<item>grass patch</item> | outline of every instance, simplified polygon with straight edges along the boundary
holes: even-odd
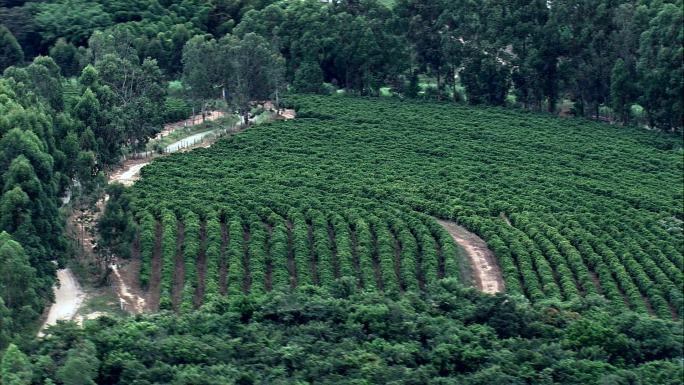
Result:
[[[86,291],[88,296],[79,310],[77,315],[87,316],[88,314],[99,313],[105,313],[112,316],[127,316],[126,312],[122,310],[119,303],[119,299],[112,287],[108,287],[104,288],[91,288]]]

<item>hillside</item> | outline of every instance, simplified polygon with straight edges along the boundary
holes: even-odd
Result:
[[[0,0],[0,385],[383,384],[401,385],[510,384],[682,385],[684,377],[684,0],[501,1],[407,0]]]
[[[616,307],[654,314],[664,318],[682,317],[681,220],[682,151],[675,139],[639,131],[619,130],[607,125],[508,111],[389,100],[301,96],[289,99],[298,109],[298,120],[262,125],[205,149],[158,160],[143,170],[143,179],[132,189],[132,199],[142,226],[142,282],[161,278],[162,306],[191,304],[198,286],[207,287],[209,296],[221,292],[262,292],[281,287],[312,284],[330,285],[338,276],[354,276],[361,287],[385,290],[417,290],[441,277],[467,277],[462,255],[433,218],[450,219],[482,236],[498,258],[508,294],[522,295],[534,302],[547,300],[570,301],[593,295],[603,295]],[[163,239],[153,243],[154,227],[163,226]],[[208,260],[195,267],[197,251]],[[155,258],[162,259],[155,272]]]
[[[498,109],[455,107],[446,104],[342,97],[292,96],[287,101],[297,108],[298,119],[256,126],[204,149],[159,158],[142,170],[142,179],[110,205],[129,200],[137,223],[132,256],[141,259],[141,276],[153,308],[176,310],[121,320],[105,317],[88,324],[82,332],[66,324],[53,330],[55,342],[46,341],[33,352],[61,361],[60,354],[94,354],[97,383],[250,384],[320,383],[481,384],[579,384],[628,380],[646,384],[677,384],[681,369],[681,239],[681,149],[674,138],[587,122]],[[502,269],[506,292],[493,296],[463,287],[473,285],[466,251],[456,246],[435,218],[456,222],[485,238]]]

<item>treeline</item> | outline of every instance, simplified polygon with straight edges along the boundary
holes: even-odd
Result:
[[[61,84],[58,80],[60,68],[48,57],[38,57],[25,68],[9,68],[0,80],[0,171],[2,190],[0,197],[0,296],[0,349],[5,347],[8,342],[31,327],[47,301],[51,298],[55,267],[50,261],[59,257],[65,250],[67,246],[62,237],[63,223],[58,212],[58,198],[64,190],[64,182],[77,173],[79,157],[70,153],[69,143],[55,124],[57,115],[51,104],[61,104]]]
[[[67,79],[62,76],[63,71],[54,59],[48,56],[39,56],[27,65],[8,66],[0,79],[0,179],[1,183],[0,212],[0,350],[10,341],[33,332],[34,322],[51,300],[56,267],[52,261],[60,261],[71,248],[64,230],[64,219],[59,210],[61,197],[79,197],[105,185],[104,170],[119,160],[124,147],[139,148],[161,125],[166,89],[162,80],[162,73],[154,59],[138,60],[137,56],[117,51],[110,37],[96,33],[90,39],[90,47],[86,52],[87,64],[76,78]]]
[[[183,46],[194,36],[208,34],[218,39],[230,33],[241,38],[251,32],[260,35],[279,50],[286,61],[286,81],[300,92],[324,92],[324,83],[361,94],[379,94],[384,87],[397,94],[499,105],[504,104],[596,118],[609,118],[626,123],[646,123],[653,128],[674,129],[682,126],[682,60],[683,20],[681,0],[603,0],[569,1],[520,0],[510,1],[397,0],[392,7],[376,0],[296,1],[251,0],[193,1],[103,1],[64,0],[47,2],[4,1],[5,8],[0,10],[2,21],[16,37],[25,57],[49,53],[65,68],[75,68],[85,54],[84,47],[95,30],[119,33],[127,31],[127,39],[140,59],[154,58],[169,78],[179,77],[183,70]],[[7,57],[20,61],[22,54],[16,53]],[[15,52],[16,44],[0,43]]]
[[[682,376],[681,356],[682,344],[681,324],[628,312],[613,313],[602,310],[605,304],[582,301],[571,307],[533,306],[506,295],[488,296],[461,287],[455,280],[444,280],[433,286],[422,296],[388,297],[358,290],[353,279],[342,279],[330,291],[307,286],[289,293],[224,297],[195,312],[179,315],[167,313],[119,320],[105,317],[87,323],[84,329],[68,323],[51,328],[51,337],[26,348],[24,353],[12,345],[2,359],[2,384],[217,384],[290,384],[294,383],[423,384],[431,385],[528,384],[679,384]]]

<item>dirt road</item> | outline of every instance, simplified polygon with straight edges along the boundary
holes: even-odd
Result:
[[[177,122],[165,124],[163,128],[152,140],[160,139],[164,137],[178,129],[192,126],[203,123],[204,121],[201,114],[199,114],[185,120]],[[205,121],[212,121],[220,118],[224,116],[224,113],[220,111],[208,111],[205,117]]]
[[[139,314],[143,312],[147,303],[144,298],[136,294],[131,290],[119,271],[119,268],[117,264],[111,264],[109,267],[113,275],[113,279],[116,284],[116,290],[120,301],[120,305],[123,310],[133,314]]]
[[[139,161],[135,162],[129,162],[125,164],[123,168],[118,169],[109,176],[109,182],[118,182],[126,186],[132,186],[135,181],[139,178],[140,171],[145,165],[149,164],[149,161]]]
[[[38,334],[39,338],[44,335],[43,330],[49,326],[54,325],[61,320],[69,320],[73,319],[81,304],[85,298],[85,294],[70,269],[61,269],[57,271],[58,285],[54,287],[55,301],[50,308],[47,318]]]
[[[457,244],[464,249],[470,261],[476,283],[482,292],[492,294],[503,292],[505,288],[502,276],[494,255],[492,251],[488,249],[487,244],[480,238],[463,227],[454,222],[442,220],[437,220],[438,223],[447,230]]]
[[[204,138],[208,136],[217,133],[222,129],[213,130],[197,133],[180,140],[169,145],[165,147],[165,153],[173,153],[178,151],[182,149],[196,144],[204,140]]]

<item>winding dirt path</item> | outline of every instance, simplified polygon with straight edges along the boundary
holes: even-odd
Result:
[[[439,220],[438,218],[437,222],[448,231],[456,243],[464,249],[471,263],[470,264],[473,270],[475,280],[479,289],[484,293],[493,294],[505,291],[504,282],[493,252],[489,250],[485,242],[480,238],[463,227],[451,221]]]
[[[82,290],[80,285],[69,268],[57,270],[58,283],[54,288],[55,301],[50,307],[47,318],[41,328],[38,334],[39,337],[45,336],[43,332],[47,327],[54,325],[59,321],[64,320],[72,320],[75,316],[85,298],[85,294]]]

